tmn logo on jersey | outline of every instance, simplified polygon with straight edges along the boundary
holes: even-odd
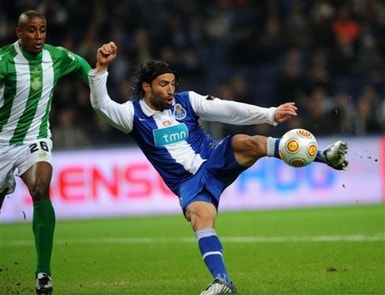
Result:
[[[175,143],[187,140],[189,134],[187,126],[184,123],[176,125],[158,129],[154,129],[153,132],[154,142],[156,146],[164,146]]]
[[[31,82],[31,88],[35,91],[40,90],[42,87],[42,80],[41,82],[40,77],[34,77],[32,81]]]

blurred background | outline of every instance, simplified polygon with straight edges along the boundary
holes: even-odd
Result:
[[[112,1],[90,0],[45,0],[41,1],[14,0],[0,2],[0,45],[16,41],[15,30],[18,17],[23,10],[36,9],[46,16],[48,23],[47,43],[65,47],[82,56],[94,67],[97,48],[106,42],[115,41],[119,48],[119,56],[110,67],[109,92],[114,101],[123,102],[132,99],[130,74],[133,66],[151,59],[161,59],[170,62],[180,74],[182,81],[176,91],[193,90],[225,99],[251,103],[266,107],[275,106],[287,101],[295,101],[299,108],[299,117],[279,126],[233,126],[216,123],[205,123],[204,127],[216,138],[234,132],[280,136],[289,129],[300,126],[313,132],[322,148],[339,139],[349,143],[349,169],[341,173],[323,165],[310,165],[302,169],[292,169],[277,159],[264,158],[242,174],[224,193],[221,203],[221,210],[250,210],[268,208],[377,204],[385,201],[385,0],[200,0],[190,1],[168,0],[116,0]],[[58,218],[87,218],[180,212],[179,204],[142,153],[125,133],[111,127],[96,115],[89,102],[89,90],[75,74],[59,80],[53,101],[51,122],[54,144],[54,172],[51,185],[51,198],[54,202]],[[1,217],[1,221],[20,221],[32,218],[31,200],[25,187],[19,180],[17,191],[5,202]]]
[[[240,175],[221,197],[220,211],[242,211],[329,206],[350,206],[349,210],[296,211],[261,214],[222,215],[217,231],[224,234],[227,251],[235,257],[242,294],[384,294],[385,115],[385,0],[43,0],[0,0],[0,46],[16,41],[15,32],[18,16],[23,10],[34,9],[44,13],[48,22],[47,43],[65,47],[82,56],[94,67],[97,47],[112,40],[118,44],[119,56],[110,67],[109,92],[114,101],[124,102],[131,99],[130,65],[158,58],[170,62],[183,78],[176,91],[191,90],[224,98],[268,107],[294,100],[299,108],[299,117],[279,126],[233,126],[215,123],[204,125],[215,138],[234,132],[280,136],[289,129],[300,126],[313,132],[322,148],[337,140],[345,140],[349,145],[348,159],[350,163],[347,171],[337,171],[318,163],[295,169],[274,158],[263,158]],[[143,215],[176,214],[182,219],[178,198],[165,185],[143,154],[127,135],[107,125],[91,108],[88,89],[75,74],[59,81],[53,100],[51,123],[54,143],[53,174],[50,191],[57,219],[105,218]],[[174,293],[186,288],[186,276],[199,283],[199,275],[206,275],[187,260],[196,254],[186,256],[186,234],[181,233],[175,219],[150,219],[62,223],[55,234],[55,272],[58,276],[58,287],[72,294],[99,294],[108,287],[109,294],[144,294],[145,290],[154,294]],[[0,275],[1,287],[16,294],[29,294],[30,268],[24,265],[32,260],[32,234],[25,234],[26,221],[32,221],[33,209],[29,191],[18,177],[16,191],[6,199],[0,215]],[[164,253],[169,252],[172,242],[173,256],[166,265],[182,260],[184,268],[170,267],[164,273]],[[21,222],[23,227],[3,226],[7,222]],[[157,273],[149,276],[148,265]]]
[[[211,94],[224,99],[240,101],[270,107],[288,101],[295,101],[299,108],[299,117],[279,127],[261,126],[236,127],[215,123],[206,124],[206,128],[216,138],[235,131],[279,136],[288,129],[299,126],[309,129],[317,136],[332,135],[354,136],[381,135],[385,133],[385,1],[381,0],[211,0],[182,1],[172,0],[118,0],[112,1],[90,0],[50,0],[40,1],[15,0],[0,2],[0,46],[16,41],[15,30],[19,14],[26,9],[34,9],[44,13],[48,22],[48,32],[47,43],[65,47],[82,56],[94,67],[97,47],[112,40],[118,44],[119,56],[110,68],[109,93],[114,100],[123,102],[131,98],[131,83],[128,77],[130,65],[138,62],[143,63],[151,59],[161,59],[170,62],[181,75],[182,81],[176,90],[194,90],[202,94]],[[99,118],[90,106],[88,88],[73,74],[59,82],[55,93],[51,121],[55,150],[95,148],[109,146],[127,145],[132,143],[127,135],[109,126]]]

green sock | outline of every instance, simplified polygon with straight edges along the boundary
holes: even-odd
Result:
[[[44,272],[50,275],[51,273],[50,267],[50,263],[52,251],[54,233],[55,225],[55,213],[51,202],[48,198],[47,200],[45,200],[34,202],[33,207],[34,208],[33,215],[32,226],[35,239],[35,243],[37,258],[36,275],[40,272]]]

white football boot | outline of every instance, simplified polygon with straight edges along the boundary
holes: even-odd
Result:
[[[234,285],[232,283],[230,284],[222,280],[218,279],[214,279],[208,286],[204,291],[202,291],[200,295],[211,295],[230,294],[234,294],[236,293],[236,289]]]
[[[348,146],[346,142],[340,141],[338,141],[333,144],[329,146],[324,150],[323,154],[327,165],[337,170],[345,170],[349,163],[345,158],[345,156],[348,150]]]

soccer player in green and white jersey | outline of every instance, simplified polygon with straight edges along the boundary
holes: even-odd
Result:
[[[37,257],[36,274],[36,294],[52,294],[52,283],[50,265],[55,225],[55,213],[50,199],[49,190],[52,174],[51,151],[52,147],[51,134],[49,126],[49,117],[54,89],[56,84],[61,77],[71,73],[77,73],[88,86],[88,72],[91,68],[86,60],[62,47],[55,47],[51,45],[45,44],[47,24],[44,16],[37,11],[29,10],[22,13],[19,18],[16,30],[17,41],[4,47],[0,48],[0,152],[1,156],[0,177],[0,210],[6,195],[12,193],[15,188],[15,182],[14,173],[17,167],[18,174],[26,185],[33,200],[33,217],[32,222]]]

